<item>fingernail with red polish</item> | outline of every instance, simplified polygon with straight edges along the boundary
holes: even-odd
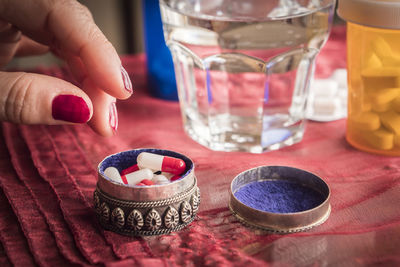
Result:
[[[131,81],[128,74],[125,69],[121,66],[121,72],[124,85],[125,89],[130,93],[134,92],[133,91],[133,89]]]
[[[61,120],[69,122],[78,123],[84,123],[88,121],[90,117],[90,110],[86,102],[80,97],[73,95],[58,95],[53,99],[52,106],[52,117],[56,120]]]
[[[111,104],[109,110],[109,122],[110,126],[113,130],[115,132],[117,131],[118,125],[118,116],[117,112],[116,103],[114,102],[112,103]]]

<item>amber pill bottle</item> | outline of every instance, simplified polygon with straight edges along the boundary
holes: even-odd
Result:
[[[339,0],[338,15],[347,22],[347,60],[348,82],[348,114],[346,136],[347,141],[354,147],[363,151],[390,156],[400,156],[400,1],[394,0]]]

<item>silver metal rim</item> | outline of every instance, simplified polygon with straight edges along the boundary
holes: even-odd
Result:
[[[244,224],[259,229],[277,233],[290,233],[304,231],[312,228],[325,222],[329,216],[331,211],[330,200],[330,190],[328,185],[321,178],[314,174],[300,169],[284,166],[263,166],[247,170],[239,174],[232,180],[231,187],[231,192],[229,204],[229,208],[235,217]],[[295,183],[306,185],[321,193],[324,198],[323,202],[317,206],[310,209],[298,212],[288,213],[275,213],[254,209],[238,200],[234,194],[237,189],[244,185],[252,182],[270,180],[289,180]]]

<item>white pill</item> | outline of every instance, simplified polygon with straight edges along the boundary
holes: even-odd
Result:
[[[341,101],[337,98],[329,98],[315,97],[313,103],[313,114],[316,115],[335,115],[336,111],[340,111],[341,105]]]
[[[329,97],[333,96],[337,93],[338,89],[338,84],[335,80],[329,79],[317,79],[316,81],[315,79],[311,85],[311,92],[316,96],[320,96]]]
[[[152,169],[145,166],[140,166],[142,165],[137,164],[139,169],[151,169],[153,172],[154,173],[158,171],[160,170],[158,170]]]
[[[113,181],[120,183],[122,182],[120,174],[118,170],[114,167],[108,167],[104,172],[104,173],[107,177]]]
[[[165,184],[170,183],[169,179],[165,176],[161,174],[162,175],[154,175],[152,181],[156,184]]]
[[[345,69],[336,69],[333,73],[331,78],[337,82],[340,88],[347,88],[347,70]]]
[[[169,181],[174,175],[174,174],[166,172],[161,172],[161,175],[165,176]]]
[[[146,168],[151,169],[156,172],[157,171],[161,171],[161,169],[163,158],[161,155],[152,154],[152,153],[143,152],[139,154],[137,158],[137,163],[140,169],[144,169]]]
[[[126,179],[128,184],[131,185],[135,185],[139,183],[143,180],[145,179],[152,180],[153,176],[153,171],[149,169],[142,169],[125,175],[121,178],[124,179],[124,178]]]
[[[339,99],[343,102],[341,103],[345,103],[347,106],[348,94],[347,90],[339,90],[338,95]]]

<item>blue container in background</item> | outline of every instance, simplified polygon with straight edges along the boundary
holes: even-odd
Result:
[[[178,100],[173,62],[171,54],[168,48],[165,44],[159,5],[159,0],[142,0],[144,23],[144,40],[147,59],[148,79],[151,94],[156,97],[168,100]]]

